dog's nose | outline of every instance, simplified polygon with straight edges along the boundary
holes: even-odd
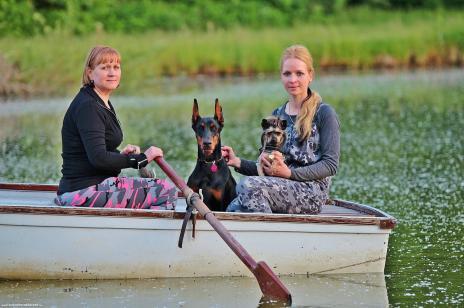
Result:
[[[203,142],[203,146],[206,148],[212,147],[211,146],[211,142]]]
[[[271,140],[270,141],[271,143],[276,144],[277,144],[278,140],[279,139],[275,136],[272,136]]]

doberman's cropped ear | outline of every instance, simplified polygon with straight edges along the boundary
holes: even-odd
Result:
[[[197,99],[195,97],[194,99],[192,115],[192,125],[194,125],[200,118],[199,110],[198,105]]]
[[[285,120],[281,120],[280,123],[281,123],[280,126],[282,130],[285,130],[287,127],[287,121]]]
[[[214,118],[218,121],[221,126],[221,128],[224,124],[224,119],[222,111],[222,107],[220,105],[218,98],[216,98],[215,103],[215,113]]]

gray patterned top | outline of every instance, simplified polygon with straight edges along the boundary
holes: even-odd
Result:
[[[312,124],[312,131],[310,137],[304,141],[300,141],[294,126],[294,122],[296,122],[296,116],[290,116],[284,111],[287,103],[273,111],[273,115],[278,116],[283,119],[287,120],[287,139],[284,148],[285,161],[291,170],[291,179],[301,181],[315,180],[324,178],[335,175],[338,167],[340,151],[340,141],[339,124],[337,116],[333,108],[323,102],[319,106]]]
[[[286,103],[274,110],[272,114],[281,118],[287,120],[287,139],[284,148],[285,161],[291,170],[291,175],[290,179],[298,181],[307,181],[322,180],[336,174],[338,166],[340,153],[340,139],[339,122],[336,114],[333,108],[327,104],[321,103],[317,111],[313,121],[313,127],[311,135],[306,141],[301,142],[298,137],[298,134],[294,128],[294,123],[296,120],[296,116],[289,116],[285,111]],[[239,172],[245,175],[258,175],[255,161],[241,159],[241,168],[235,169]]]

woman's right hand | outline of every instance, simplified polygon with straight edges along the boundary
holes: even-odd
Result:
[[[148,162],[149,163],[155,159],[157,157],[163,157],[163,153],[162,149],[159,148],[154,146],[150,146],[144,153],[146,155]]]
[[[226,161],[228,166],[231,166],[236,168],[240,168],[241,163],[241,159],[235,155],[235,154],[232,148],[228,146],[222,146],[221,149],[222,155],[225,160]]]

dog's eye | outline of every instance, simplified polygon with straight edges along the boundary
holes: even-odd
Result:
[[[210,127],[211,132],[212,131],[215,131],[216,130],[216,126],[212,124]]]

